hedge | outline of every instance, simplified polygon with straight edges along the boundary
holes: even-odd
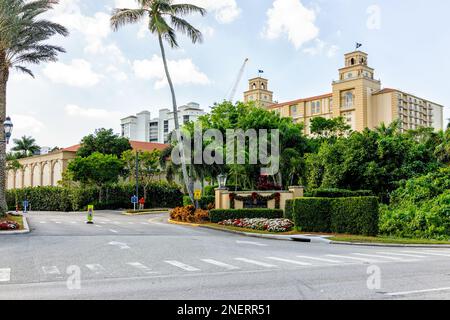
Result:
[[[231,219],[254,218],[263,218],[274,219],[283,217],[283,210],[277,209],[217,209],[211,210],[209,212],[210,221],[214,223],[218,223],[218,222]]]
[[[203,196],[199,201],[199,207],[202,209],[207,210],[209,205],[212,204],[214,205],[215,203],[215,196],[211,196],[207,195],[209,196]],[[193,205],[191,204],[193,204],[189,196],[184,196],[183,199],[183,206]]]
[[[311,232],[342,233],[361,235],[373,236],[378,234],[379,205],[377,197],[352,197],[350,198],[300,198],[293,200],[291,212],[295,226],[302,231]]]
[[[368,190],[359,190],[355,191],[343,189],[321,188],[317,189],[314,189],[309,191],[307,194],[309,197],[318,198],[335,198],[358,197],[363,197],[372,196],[374,195],[372,191]]]
[[[131,184],[117,184],[106,187],[101,190],[99,188],[90,186],[86,187],[74,187],[70,188],[56,187],[39,187],[8,190],[6,194],[8,206],[10,210],[15,210],[16,204],[16,198],[20,208],[24,199],[28,200],[33,211],[81,211],[86,209],[88,205],[93,204],[96,210],[107,209],[132,208],[130,198],[135,192],[135,186]],[[172,208],[182,205],[182,194],[179,187],[175,185],[166,183],[152,183],[146,187],[147,198],[146,201],[146,208]],[[144,186],[139,189],[143,192]],[[101,192],[101,202],[99,197]]]
[[[291,220],[293,220],[293,214],[294,204],[294,200],[286,200],[285,204],[284,217],[285,218]]]

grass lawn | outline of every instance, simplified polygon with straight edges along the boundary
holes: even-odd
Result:
[[[17,230],[23,230],[23,221],[22,216],[7,215],[7,217],[5,218],[0,218],[0,221],[13,221],[19,224],[20,226],[21,227]]]
[[[328,239],[335,241],[351,242],[368,243],[380,243],[403,244],[422,244],[431,245],[436,244],[440,245],[445,244],[450,245],[450,241],[439,240],[421,239],[398,238],[392,237],[382,236],[372,237],[366,236],[344,235],[336,235]]]

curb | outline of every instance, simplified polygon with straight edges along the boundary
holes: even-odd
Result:
[[[185,222],[173,221],[175,220],[168,219],[168,223],[170,224],[181,225],[195,227],[201,227],[201,225],[199,224],[189,223]]]
[[[139,216],[146,215],[157,214],[166,213],[169,211],[148,211],[150,212],[132,213],[123,212],[120,214],[127,216]]]
[[[351,242],[331,241],[328,243],[335,245],[357,246],[381,247],[390,247],[409,248],[407,247],[416,248],[450,248],[450,245],[437,245],[415,244],[405,244],[383,243],[367,243]]]
[[[30,232],[30,229],[27,220],[28,219],[24,216],[22,216],[23,221],[23,225],[24,229],[22,230],[18,230],[2,231],[0,232],[0,236],[3,235],[12,235],[21,234],[25,234]]]

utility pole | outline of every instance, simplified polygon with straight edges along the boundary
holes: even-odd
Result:
[[[138,181],[139,175],[139,152],[140,151],[136,150],[136,158],[135,171],[135,175],[136,185],[135,188],[136,196],[139,200],[139,179]]]

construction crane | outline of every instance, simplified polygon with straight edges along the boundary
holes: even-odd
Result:
[[[236,80],[230,93],[229,98],[228,100],[232,102],[234,99],[239,85],[242,79],[245,69],[246,66],[249,60],[250,59],[246,58],[240,70]]]

